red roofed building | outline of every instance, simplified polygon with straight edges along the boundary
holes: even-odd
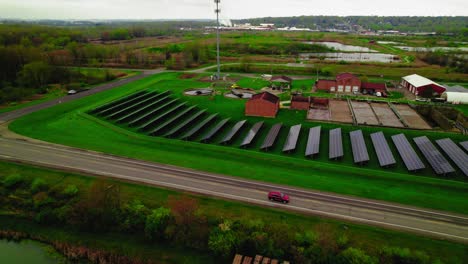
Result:
[[[290,89],[293,81],[290,77],[284,76],[273,76],[270,80],[271,83],[276,84],[276,85],[286,89]]]
[[[360,79],[354,75],[350,73],[342,73],[336,76],[336,80],[318,80],[315,85],[315,89],[335,93],[351,93],[362,92],[365,88],[367,94],[375,94],[377,91],[382,93],[386,92],[386,85],[378,83],[362,83]]]
[[[296,96],[292,96],[290,109],[295,110],[309,110],[311,101],[310,102],[310,97]]]
[[[337,84],[335,80],[318,80],[315,85],[318,90],[320,90],[330,92],[335,92]]]
[[[361,83],[360,79],[354,75],[350,73],[343,73],[336,76],[337,88],[337,92],[343,92],[347,93],[354,92],[358,92],[360,91]]]
[[[375,83],[363,82],[361,86],[361,91],[365,94],[374,94],[378,92],[379,92],[383,95],[385,95],[387,90],[387,87],[385,83]]]
[[[429,93],[432,93],[432,96],[439,96],[444,92],[446,91],[446,88],[439,84],[434,82],[431,80],[416,74],[412,75],[406,76],[402,78],[401,85],[417,96],[421,96],[421,95],[426,93],[427,92],[425,91],[430,89]]]
[[[279,97],[267,92],[263,92],[258,94],[253,95],[251,99],[246,102],[245,115],[248,116],[273,117],[275,117],[279,109],[280,102]]]

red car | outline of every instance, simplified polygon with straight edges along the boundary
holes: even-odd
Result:
[[[270,191],[268,194],[268,199],[271,201],[276,201],[284,203],[289,203],[289,196],[283,193],[275,191]]]

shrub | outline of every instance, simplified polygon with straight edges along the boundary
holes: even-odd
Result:
[[[147,216],[145,226],[145,234],[148,239],[152,240],[163,237],[166,229],[172,216],[171,214],[171,210],[167,208],[162,207],[152,210],[150,214]]]
[[[25,182],[26,180],[24,176],[23,175],[14,173],[9,175],[2,181],[3,185],[7,188],[12,188],[21,184]]]
[[[79,191],[78,188],[74,185],[69,185],[62,191],[62,195],[66,197],[71,197],[75,196],[78,192]]]
[[[340,263],[347,264],[372,264],[377,263],[376,259],[368,255],[363,251],[359,249],[351,247],[347,249],[340,253],[339,258],[338,258]]]
[[[46,181],[40,178],[35,178],[32,183],[31,182],[30,190],[33,194],[38,193],[38,192],[47,190],[48,187]]]

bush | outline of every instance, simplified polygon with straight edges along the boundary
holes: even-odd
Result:
[[[79,191],[77,187],[74,185],[69,185],[62,191],[62,195],[65,197],[71,197],[75,196],[78,192]]]
[[[32,194],[38,193],[38,192],[47,190],[48,186],[44,179],[39,178],[35,178],[31,184],[30,190]]]
[[[26,180],[24,176],[20,174],[18,174],[14,173],[16,174],[11,174],[6,177],[2,182],[5,187],[8,188],[12,188],[17,186],[25,182]]]
[[[160,208],[152,210],[151,213],[147,216],[145,226],[145,234],[148,239],[153,240],[159,238],[163,238],[166,229],[172,216],[171,214],[171,210],[167,208],[161,207]]]

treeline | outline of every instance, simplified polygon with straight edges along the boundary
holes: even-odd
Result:
[[[2,211],[15,212],[43,225],[53,225],[68,229],[97,233],[116,232],[127,234],[133,237],[139,236],[150,243],[170,245],[210,252],[222,262],[230,261],[235,253],[250,255],[260,254],[297,263],[359,263],[363,264],[384,263],[442,263],[441,261],[432,259],[426,252],[396,247],[383,246],[379,248],[375,247],[372,251],[356,247],[344,233],[338,234],[326,225],[320,226],[314,230],[310,230],[277,221],[268,222],[258,219],[244,216],[233,218],[207,216],[200,208],[198,200],[187,196],[169,196],[168,201],[158,201],[161,206],[151,207],[138,200],[134,200],[122,195],[118,183],[100,179],[94,180],[90,186],[81,190],[75,185],[58,182],[53,185],[40,178],[28,178],[18,174],[11,174],[0,178],[0,204]]]
[[[351,29],[352,25],[359,25],[367,29],[376,30],[397,30],[403,32],[426,32],[451,33],[468,36],[468,30],[466,26],[467,17],[425,17],[391,16],[387,17],[375,16],[350,16],[346,17],[332,16],[300,16],[296,17],[269,17],[252,19],[236,20],[235,23],[250,23],[254,24],[267,23],[274,23],[278,27],[283,27],[287,26],[292,27],[305,27],[322,30],[347,25]]]
[[[453,54],[441,51],[436,51],[434,52],[430,52],[420,55],[419,54],[419,59],[429,64],[438,65],[444,67],[448,67],[448,69],[452,69],[453,71],[468,74],[468,58],[463,54]]]

